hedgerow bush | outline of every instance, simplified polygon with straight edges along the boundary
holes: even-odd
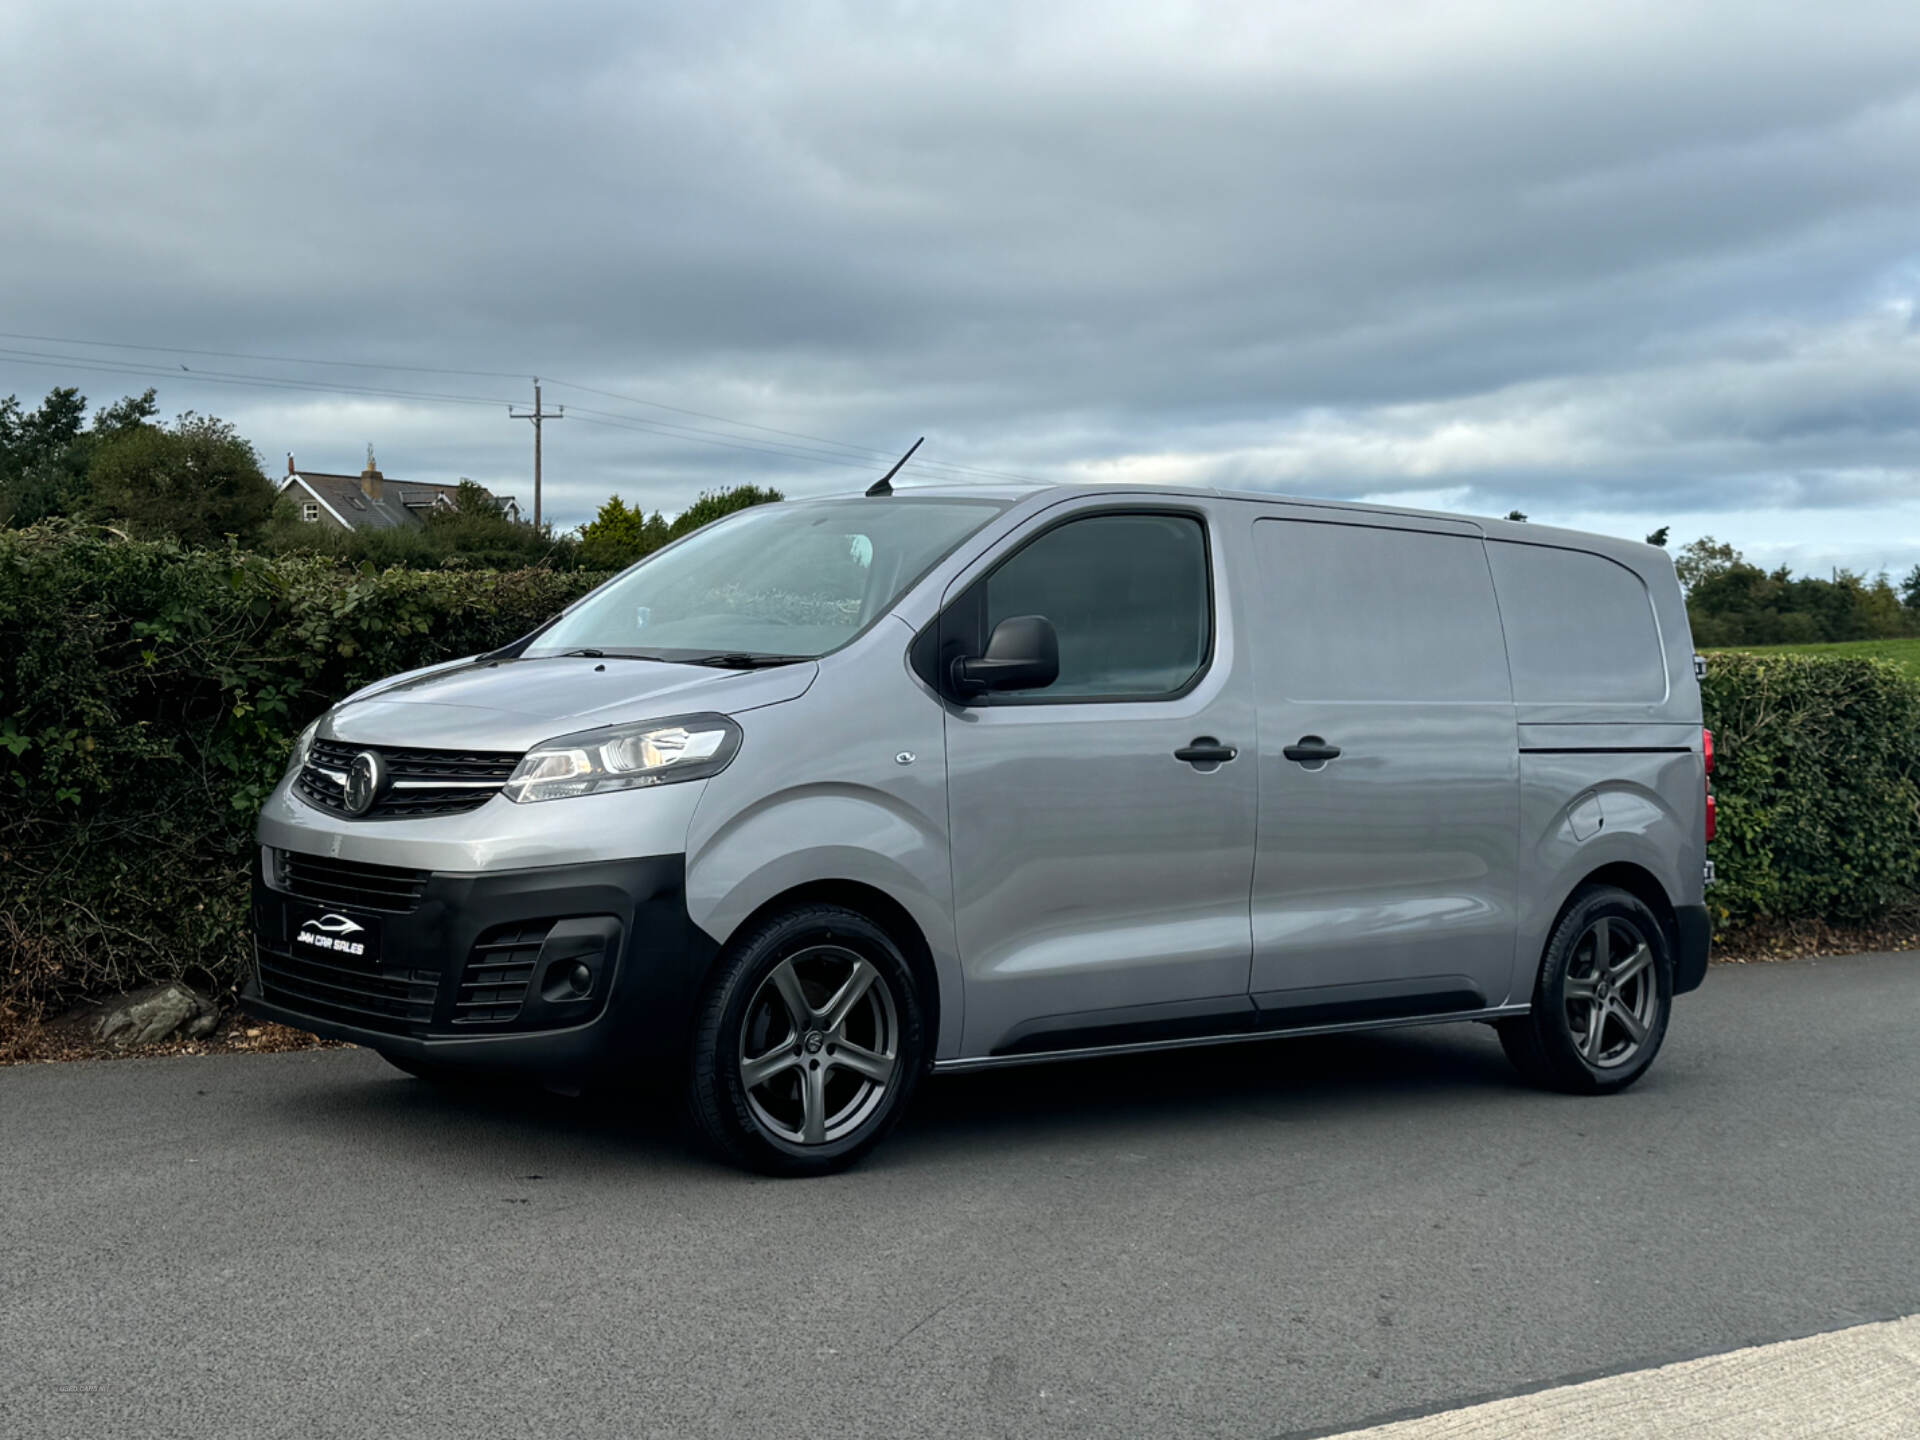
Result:
[[[1718,836],[1711,850],[1718,876],[1707,899],[1722,924],[1813,919],[1842,922],[1872,920],[1914,899],[1920,882],[1920,685],[1886,662],[1868,659],[1797,655],[1711,655],[1702,689],[1706,722],[1715,733]]]
[[[385,675],[497,647],[528,632],[606,576],[588,573],[355,570],[316,557],[266,557],[237,550],[185,550],[170,542],[132,542],[93,530],[51,525],[0,533],[0,1026],[91,995],[179,977],[221,993],[232,989],[244,951],[248,864],[254,815],[279,776],[298,730],[342,695]]]
[[[0,532],[0,1029],[83,998],[176,977],[228,995],[242,970],[253,816],[281,773],[295,734],[345,693],[389,674],[495,647],[526,633],[605,577],[588,573],[344,569],[329,560],[127,541],[98,531],[55,525]],[[1707,719],[1719,742],[1717,883],[1708,896],[1722,926],[1770,920],[1869,920],[1914,899],[1920,888],[1920,686],[1884,662],[1804,656],[1716,655],[1703,688]]]

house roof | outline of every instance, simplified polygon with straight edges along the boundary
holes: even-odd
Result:
[[[341,523],[355,529],[384,529],[417,528],[424,524],[425,513],[439,503],[453,505],[458,491],[458,484],[399,481],[383,477],[380,499],[371,499],[363,490],[361,476],[296,470],[285,477],[280,488],[284,491],[299,482]],[[514,497],[493,497],[505,507]]]

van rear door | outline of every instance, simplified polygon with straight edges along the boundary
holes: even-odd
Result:
[[[1270,509],[1250,524],[1259,613],[1248,622],[1259,713],[1259,807],[1252,905],[1252,993],[1264,1024],[1299,1025],[1478,1009],[1506,1002],[1512,973],[1518,855],[1518,776],[1515,717],[1500,618],[1481,535],[1470,523],[1310,510],[1317,518],[1280,518]]]

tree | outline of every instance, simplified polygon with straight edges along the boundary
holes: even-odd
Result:
[[[1900,597],[1902,605],[1909,610],[1920,611],[1920,564],[1916,564],[1907,574],[1901,583],[1900,590]]]
[[[1645,537],[1645,543],[1656,547],[1665,548],[1668,543],[1670,527],[1663,525]]]
[[[735,511],[760,504],[778,502],[784,499],[784,495],[775,489],[746,484],[720,491],[704,492],[674,520],[669,528],[670,537],[677,538]]]
[[[1715,541],[1712,536],[1704,536],[1683,548],[1674,562],[1681,585],[1690,592],[1701,582],[1724,575],[1737,566],[1745,566],[1745,560],[1732,545]]]
[[[83,426],[87,399],[73,387],[52,390],[35,411],[24,411],[14,395],[0,401],[0,524],[26,525],[53,516],[70,513],[84,500],[86,470]]]
[[[581,562],[586,569],[623,569],[665,543],[668,537],[668,525],[658,512],[649,517],[638,507],[629,508],[616,493],[603,504],[594,519],[581,527]]]
[[[140,397],[125,397],[96,412],[91,423],[91,434],[97,438],[107,438],[151,421],[158,413],[155,390],[149,387]]]
[[[622,569],[669,542],[735,511],[755,505],[781,501],[785,496],[776,489],[746,484],[719,491],[704,492],[669,524],[658,511],[648,516],[640,507],[630,507],[616,494],[604,503],[594,518],[580,528],[581,564],[590,569]]]
[[[119,524],[140,538],[171,536],[190,546],[211,546],[230,534],[249,544],[258,538],[275,504],[275,493],[250,445],[225,421],[187,411],[169,428],[132,418],[97,441],[88,462],[89,512],[95,519]]]
[[[460,476],[456,486],[453,504],[454,510],[460,514],[485,517],[502,515],[502,508],[499,501],[484,487],[465,476]]]

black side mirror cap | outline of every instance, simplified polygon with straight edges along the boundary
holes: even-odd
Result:
[[[995,626],[984,656],[973,658],[963,657],[953,660],[951,675],[953,689],[963,697],[989,692],[1041,689],[1052,684],[1059,676],[1058,640],[1053,624],[1041,615],[1011,616]]]

